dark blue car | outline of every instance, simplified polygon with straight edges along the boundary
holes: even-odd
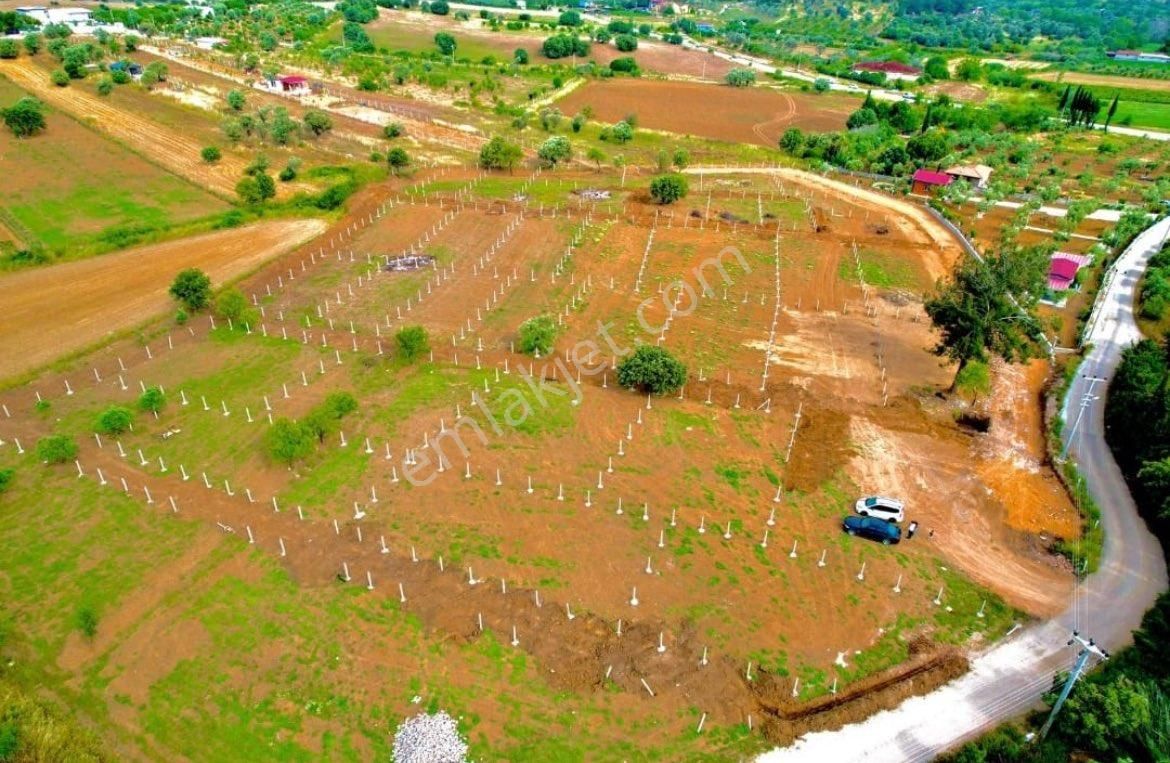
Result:
[[[842,524],[843,528],[848,534],[862,537],[880,542],[886,545],[899,543],[901,539],[901,530],[897,525],[879,518],[867,516],[850,515],[844,518]]]

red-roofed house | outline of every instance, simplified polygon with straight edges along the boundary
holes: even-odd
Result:
[[[1051,256],[1047,282],[1048,290],[1056,292],[1066,291],[1071,288],[1080,269],[1091,260],[1087,256],[1058,252]]]
[[[912,176],[912,193],[923,195],[930,195],[936,188],[949,186],[954,181],[953,177],[944,172],[921,169],[917,169]]]
[[[890,79],[916,80],[923,73],[920,68],[894,61],[862,61],[853,66],[852,71],[856,73],[864,72],[875,73],[883,73]]]
[[[282,91],[289,92],[296,92],[308,89],[308,81],[306,77],[295,75],[281,76],[277,80]]]

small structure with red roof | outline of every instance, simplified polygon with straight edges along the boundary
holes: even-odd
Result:
[[[912,176],[912,193],[920,195],[930,195],[935,189],[948,186],[954,181],[954,177],[944,172],[925,169],[917,169]]]
[[[1061,292],[1069,290],[1073,285],[1080,269],[1092,259],[1087,256],[1061,252],[1051,255],[1047,281],[1047,288],[1053,292]]]
[[[298,75],[287,75],[276,78],[281,90],[288,92],[293,92],[308,89],[308,78]]]

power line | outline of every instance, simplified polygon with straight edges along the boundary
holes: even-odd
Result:
[[[1074,685],[1084,670],[1090,657],[1095,656],[1103,661],[1109,659],[1109,653],[1098,647],[1092,639],[1085,640],[1075,630],[1067,645],[1079,644],[1081,649],[1076,662],[1059,696],[1054,704],[1049,716],[1039,733],[1039,739],[1043,740],[1050,730],[1059,711],[1068,697]]]

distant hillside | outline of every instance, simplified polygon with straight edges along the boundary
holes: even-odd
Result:
[[[1054,42],[1073,41],[1087,47],[1108,50],[1122,48],[1160,48],[1170,40],[1170,0],[895,0],[889,3],[878,0],[755,0],[750,4],[797,27],[782,30],[788,34],[848,28],[853,34],[878,34],[885,38],[934,47],[973,48],[991,51],[1023,46],[1038,40]]]
[[[1060,41],[1077,40],[1089,46],[1108,49],[1162,46],[1170,36],[1170,0],[968,0],[900,0],[895,20],[881,33],[885,37],[933,46],[965,47],[971,45],[985,49],[1011,44],[1024,45],[1038,38]]]

